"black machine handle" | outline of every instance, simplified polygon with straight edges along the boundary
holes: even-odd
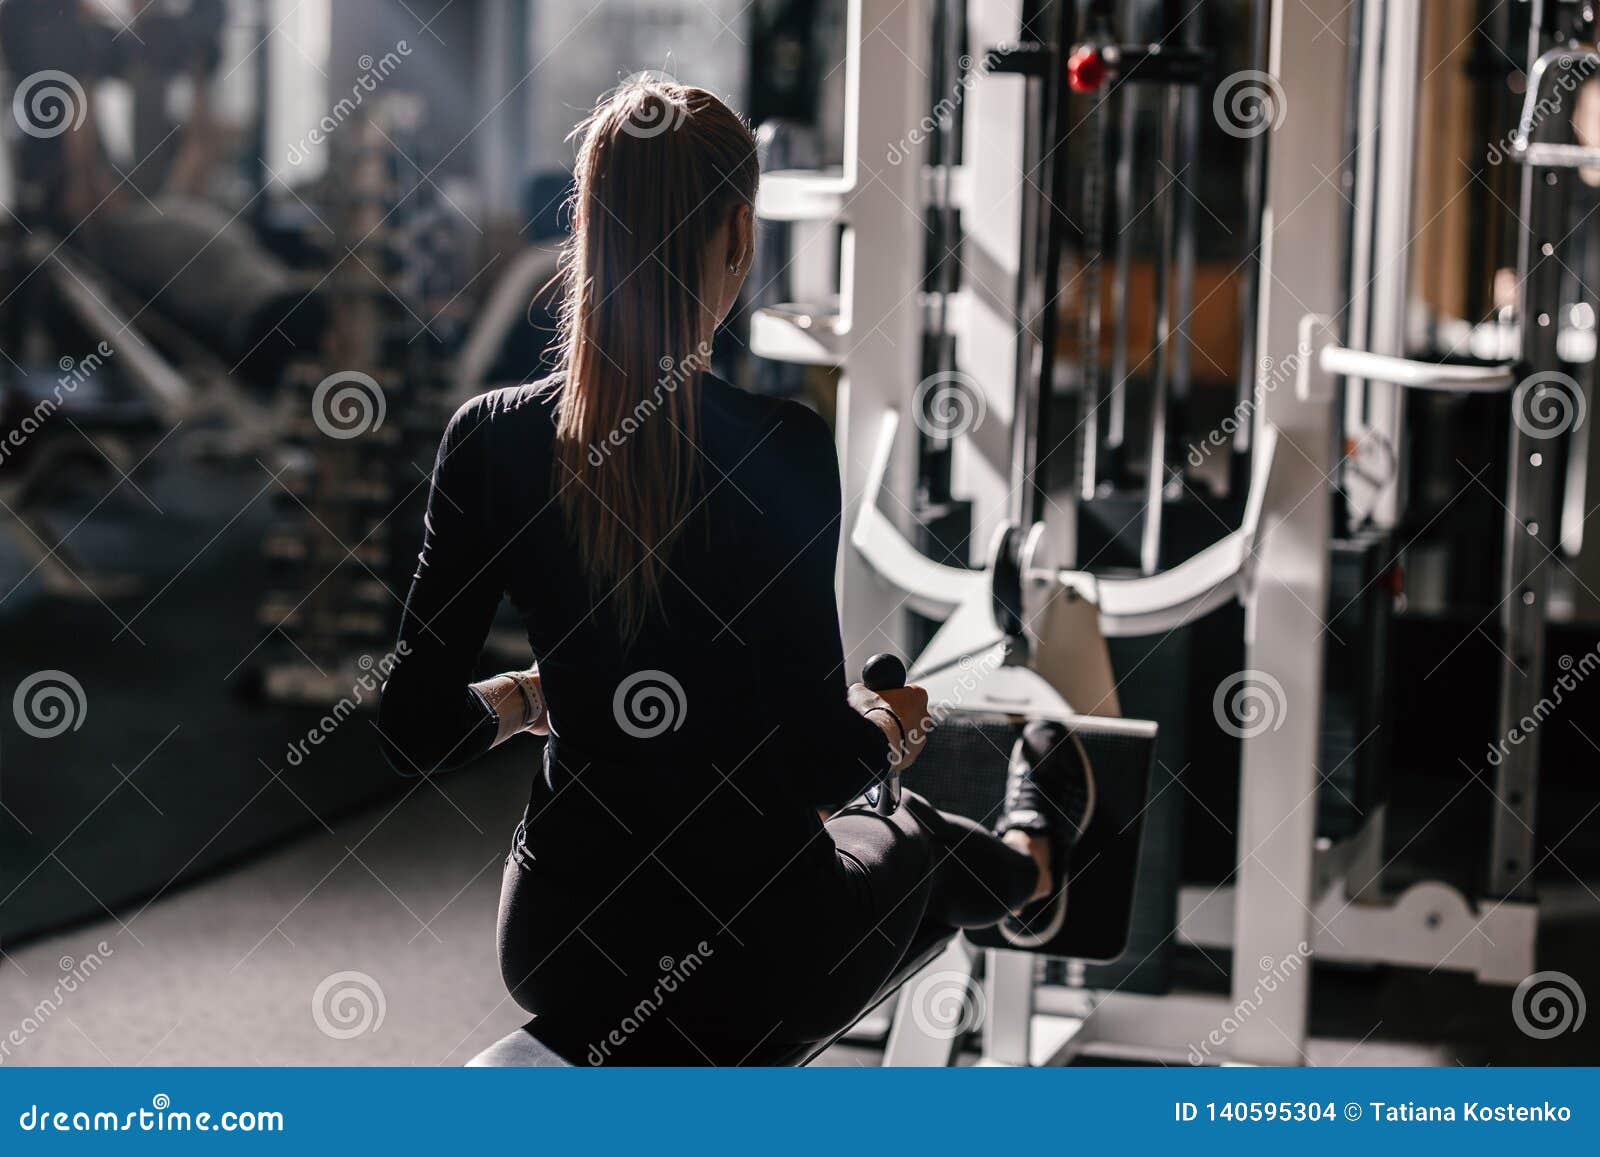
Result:
[[[904,662],[893,653],[880,653],[869,658],[862,670],[862,683],[870,690],[878,692],[906,686],[907,672]],[[879,815],[889,815],[898,808],[901,796],[900,773],[892,764],[882,783],[868,790],[865,797]]]
[[[907,671],[903,661],[897,656],[891,653],[880,653],[871,657],[864,666],[862,672],[862,682],[867,688],[876,692],[902,687],[906,685]]]

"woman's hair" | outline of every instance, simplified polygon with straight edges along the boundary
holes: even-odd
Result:
[[[565,373],[556,405],[555,487],[566,522],[597,600],[609,601],[622,641],[630,643],[660,599],[670,543],[692,510],[701,376],[709,361],[715,302],[704,302],[703,275],[711,239],[737,204],[753,204],[760,175],[755,140],[746,124],[717,97],[699,88],[650,80],[627,82],[600,103],[572,135],[581,139],[577,154],[571,235],[561,260],[565,286],[560,325]]]

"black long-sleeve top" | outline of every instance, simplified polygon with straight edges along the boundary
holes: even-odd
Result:
[[[466,403],[450,421],[440,446],[428,500],[424,541],[400,630],[400,656],[384,691],[378,725],[389,760],[403,773],[424,774],[455,767],[487,751],[497,731],[493,713],[468,683],[502,594],[509,596],[524,621],[549,708],[553,747],[580,756],[591,788],[606,796],[605,781],[647,770],[653,784],[681,777],[686,808],[700,799],[700,785],[732,780],[756,814],[840,804],[885,772],[889,751],[880,730],[849,707],[834,584],[841,515],[840,477],[834,441],[825,420],[797,403],[750,395],[707,374],[702,380],[696,505],[667,551],[662,607],[624,650],[604,598],[596,600],[568,535],[553,483],[553,380],[491,392]]]

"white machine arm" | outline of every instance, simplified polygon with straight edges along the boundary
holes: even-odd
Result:
[[[1515,381],[1515,374],[1509,365],[1476,366],[1433,363],[1330,345],[1323,347],[1319,361],[1322,371],[1330,375],[1388,382],[1411,388],[1458,392],[1498,393],[1508,390]]]
[[[1102,632],[1107,637],[1152,635],[1171,629],[1245,594],[1276,449],[1276,431],[1270,425],[1263,429],[1241,527],[1172,569],[1154,575],[1125,578],[1100,576],[1077,570],[1058,570],[1056,579],[1098,606]],[[990,573],[936,563],[919,552],[877,506],[898,428],[899,412],[888,409],[883,417],[866,492],[862,497],[850,541],[879,575],[908,596],[908,602],[919,612],[941,619],[959,607],[988,605],[991,582]]]
[[[985,573],[936,563],[916,550],[878,506],[898,430],[899,414],[895,409],[885,409],[870,467],[867,490],[861,497],[851,540],[853,545],[880,576],[908,596],[908,606],[932,618],[945,618],[955,607],[988,595],[989,584]]]
[[[1306,314],[1299,323],[1299,349],[1303,351],[1295,383],[1298,397],[1305,402],[1333,402],[1335,379],[1340,377],[1390,383],[1407,388],[1464,393],[1501,393],[1509,391],[1517,380],[1513,364],[1470,365],[1436,363],[1348,348],[1335,343],[1331,336],[1335,332],[1331,318],[1316,314]]]

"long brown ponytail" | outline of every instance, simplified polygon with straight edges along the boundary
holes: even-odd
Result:
[[[623,642],[631,641],[660,599],[669,546],[692,509],[701,371],[706,370],[712,335],[705,320],[703,263],[712,237],[737,203],[753,204],[759,177],[755,140],[744,122],[714,95],[702,89],[650,80],[629,82],[605,99],[573,133],[579,138],[571,235],[563,256],[565,294],[561,318],[565,373],[557,405],[556,485],[561,508],[596,597],[609,602]]]

